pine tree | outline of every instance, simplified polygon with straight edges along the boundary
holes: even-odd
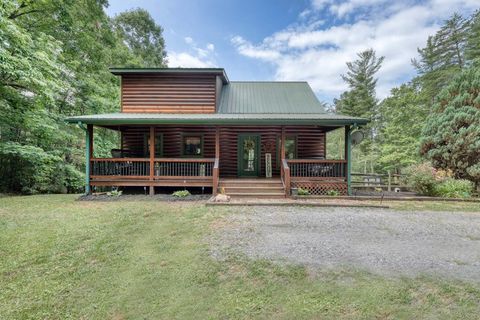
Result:
[[[433,104],[433,99],[450,80],[465,67],[466,63],[465,53],[465,49],[470,28],[470,20],[465,19],[460,15],[455,13],[450,19],[446,20],[441,28],[435,35],[428,38],[426,46],[418,50],[420,57],[419,59],[413,59],[412,63],[419,74],[423,89]]]
[[[384,57],[377,58],[374,49],[369,49],[358,54],[358,59],[352,62],[347,62],[348,72],[340,77],[348,84],[350,90],[342,94],[339,100],[335,100],[336,111],[340,113],[353,116],[364,117],[371,119],[374,116],[378,102],[375,91],[377,80],[375,76],[382,64]]]
[[[472,180],[478,185],[480,180],[480,68],[473,67],[465,70],[453,79],[445,89],[441,91],[437,98],[434,107],[434,113],[429,116],[422,133],[421,153],[432,161],[434,167],[452,170],[456,178],[462,178]]]
[[[474,65],[480,66],[480,10],[477,10],[472,16],[470,23],[470,28],[466,46],[466,54],[465,52],[467,62],[471,64],[476,64]]]
[[[340,97],[340,99],[334,99],[335,109],[337,113],[370,119],[370,123],[363,129],[367,132],[367,138],[360,146],[361,153],[368,154],[372,159],[372,154],[377,153],[373,144],[376,135],[377,121],[377,114],[378,100],[376,97],[376,87],[377,79],[375,75],[381,67],[384,57],[377,58],[375,51],[373,49],[369,49],[358,54],[358,59],[352,62],[347,62],[347,66],[348,70],[346,74],[342,75],[342,79],[348,84],[349,90],[343,93]]]

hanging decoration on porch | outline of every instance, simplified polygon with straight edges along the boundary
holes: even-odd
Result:
[[[271,153],[265,153],[265,168],[266,178],[271,178],[272,176],[272,170],[271,157]]]

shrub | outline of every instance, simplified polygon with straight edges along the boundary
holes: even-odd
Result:
[[[436,192],[436,184],[438,183],[439,177],[436,169],[432,167],[429,163],[422,163],[424,164],[414,165],[410,166],[406,171],[406,182],[409,187],[414,191],[422,195],[434,196]]]
[[[336,190],[328,190],[326,193],[326,195],[331,196],[338,196],[341,194]]]
[[[187,190],[179,190],[174,192],[173,192],[172,196],[182,198],[186,197],[190,195],[191,195],[189,191]]]
[[[310,193],[308,189],[299,188],[297,189],[297,193],[299,196],[303,196],[310,195]]]
[[[467,180],[447,178],[436,186],[436,193],[438,196],[450,198],[466,198],[471,197],[473,190],[474,190],[472,182]]]
[[[117,197],[121,196],[123,192],[117,189],[113,190],[111,192],[107,192],[107,194],[108,196]]]
[[[16,192],[25,194],[46,193],[56,193],[77,192],[83,190],[84,173],[80,172],[72,165],[67,163],[59,156],[54,153],[49,153],[38,147],[18,144],[13,142],[7,142],[5,143],[0,143],[0,192]]]

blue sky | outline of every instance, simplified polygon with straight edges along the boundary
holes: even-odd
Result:
[[[428,36],[437,31],[440,23],[455,11],[467,15],[480,7],[480,0],[431,0],[425,1],[407,0],[399,1],[377,0],[243,0],[239,1],[225,0],[111,0],[107,13],[112,15],[131,8],[140,7],[148,10],[158,24],[163,26],[170,66],[194,67],[223,66],[231,80],[305,80],[309,82],[319,98],[329,103],[347,88],[339,76],[346,71],[345,63],[354,59],[357,52],[373,47],[379,55],[385,56],[384,65],[378,75],[378,96],[383,99],[391,88],[411,78],[415,74],[410,62],[416,55],[416,49],[423,46]]]

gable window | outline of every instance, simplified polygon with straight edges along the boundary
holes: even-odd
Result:
[[[203,136],[201,135],[194,135],[188,134],[190,135],[184,135],[183,138],[183,155],[186,156],[202,156],[203,154]]]
[[[161,133],[155,133],[155,143],[154,141],[155,147],[155,157],[162,157],[163,155],[163,134]],[[150,154],[150,139],[149,141],[150,135],[151,134],[147,133],[144,136],[144,156],[149,158]]]

